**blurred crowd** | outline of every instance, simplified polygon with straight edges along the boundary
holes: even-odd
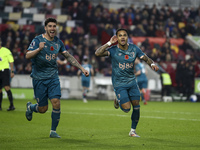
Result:
[[[187,76],[194,77],[200,76],[198,62],[200,59],[200,49],[194,49],[188,42],[186,38],[187,35],[195,35],[200,36],[200,7],[195,8],[191,7],[179,8],[174,10],[167,4],[159,7],[154,4],[151,8],[148,4],[141,7],[135,7],[133,3],[129,8],[111,9],[106,8],[101,2],[95,6],[93,5],[92,1],[86,0],[62,0],[61,7],[62,14],[68,14],[68,20],[76,20],[76,26],[68,30],[66,24],[58,24],[62,26],[62,30],[58,30],[58,36],[64,43],[68,51],[81,63],[84,55],[88,56],[90,61],[95,71],[96,76],[111,76],[111,65],[110,60],[104,57],[100,58],[96,58],[94,54],[96,48],[100,46],[105,39],[108,39],[115,34],[116,29],[121,28],[126,28],[129,33],[129,42],[136,44],[148,55],[155,61],[169,62],[173,62],[177,63],[176,69],[177,73],[176,78],[179,79],[180,74],[185,74],[189,70],[191,73]],[[21,26],[15,31],[10,24],[1,33],[1,38],[5,47],[9,48],[12,52],[14,57],[15,73],[18,74],[31,74],[31,61],[25,59],[25,53],[32,39],[37,35],[43,32],[31,32],[30,28],[25,28]],[[61,75],[72,76],[77,74],[77,69],[69,64],[64,65],[59,65],[59,74]],[[175,49],[180,51],[185,55],[175,56],[174,49],[170,42],[171,38],[179,39],[180,38],[185,39],[182,45],[176,45]],[[54,7],[53,3],[49,2],[44,4],[43,7],[39,9],[39,13],[51,14]],[[155,43],[152,48],[149,42],[148,37],[158,37],[167,39],[163,45]],[[139,44],[133,42],[132,37],[147,37],[145,41]],[[23,7],[19,4],[14,11],[22,11]],[[32,0],[31,7],[34,7],[36,0]],[[187,69],[182,73],[180,70],[181,67]],[[57,56],[62,60],[65,60],[61,55]],[[179,86],[180,81],[177,81],[177,85]],[[9,6],[9,3],[4,4]]]

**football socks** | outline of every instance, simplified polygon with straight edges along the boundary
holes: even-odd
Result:
[[[136,105],[138,106],[133,106],[133,110],[131,118],[132,122],[131,128],[134,129],[136,129],[136,127],[138,123],[140,116],[140,105]]]
[[[0,109],[1,107],[3,95],[2,91],[0,94]]]
[[[36,112],[38,112],[38,104],[31,104],[30,106],[30,110]]]
[[[60,109],[53,109],[51,116],[52,120],[52,123],[51,130],[56,131],[56,129],[58,125],[60,118],[60,113],[61,115]]]
[[[6,90],[8,98],[10,102],[10,107],[13,107],[13,98],[11,90],[8,90],[7,92]]]

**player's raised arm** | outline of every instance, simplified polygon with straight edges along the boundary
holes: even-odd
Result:
[[[26,55],[26,59],[30,59],[36,56],[44,47],[46,42],[40,42],[39,46],[40,47],[32,51],[27,51]]]
[[[144,60],[153,70],[158,71],[159,69],[157,65],[155,65],[154,61],[151,59],[145,54],[146,55],[141,56],[140,59]]]
[[[115,35],[111,37],[110,41],[109,41],[105,44],[100,47],[95,51],[95,55],[100,57],[105,56],[109,56],[110,53],[107,51],[106,52],[106,48],[110,46],[114,43],[117,42],[117,36]]]
[[[68,60],[66,61],[68,61],[74,66],[78,68],[83,72],[86,77],[89,76],[89,72],[83,68],[77,60],[70,54],[66,51],[61,54]]]

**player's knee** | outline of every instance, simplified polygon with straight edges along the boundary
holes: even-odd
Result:
[[[43,106],[45,107],[38,107],[38,111],[41,113],[45,113],[48,109],[48,106]]]
[[[54,109],[60,109],[60,100],[58,99],[52,99],[54,100],[50,100],[52,101],[52,105]]]
[[[126,113],[128,113],[129,112],[131,108],[129,107],[125,107],[125,108],[120,105],[121,110],[125,112]]]
[[[121,109],[126,113],[128,113],[130,110],[131,109]]]

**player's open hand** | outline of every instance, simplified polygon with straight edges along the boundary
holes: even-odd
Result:
[[[151,65],[151,68],[156,71],[160,70],[158,69],[160,68],[156,65],[155,64]]]
[[[39,44],[39,48],[41,51],[44,47],[46,42],[40,42]]]
[[[83,72],[83,73],[87,78],[89,76],[89,72],[88,71],[84,69]]]
[[[111,37],[110,41],[113,45],[116,41],[117,42],[118,39],[116,35],[115,35]]]

